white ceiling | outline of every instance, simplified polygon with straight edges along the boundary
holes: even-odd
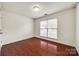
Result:
[[[72,2],[4,2],[3,5],[3,9],[9,12],[11,12],[19,14],[32,18],[36,18],[44,16],[45,13],[49,14],[63,10],[69,8],[74,7],[76,3],[74,2],[70,3]],[[38,4],[41,8],[41,10],[37,12],[36,12],[32,10],[32,6],[36,4]]]

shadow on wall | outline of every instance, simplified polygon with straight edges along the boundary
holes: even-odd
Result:
[[[2,28],[4,33],[1,40],[3,41],[3,44],[7,44],[13,42],[21,40],[25,38],[28,38],[33,36],[33,20],[32,19],[21,15],[16,13],[7,12],[5,11],[1,11],[3,19],[2,20]]]

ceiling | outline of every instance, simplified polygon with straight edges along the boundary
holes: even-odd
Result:
[[[75,2],[3,2],[5,3],[0,3],[1,5],[0,6],[2,5],[4,7],[0,7],[3,8],[3,10],[7,10],[6,11],[15,13],[19,14],[32,18],[36,18],[44,16],[45,13],[49,14],[57,12],[68,8],[74,7],[76,4]],[[32,6],[36,4],[38,4],[40,6],[41,10],[37,12],[32,10]]]

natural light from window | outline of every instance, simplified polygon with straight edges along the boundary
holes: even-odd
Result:
[[[57,19],[55,19],[57,18],[48,20],[40,21],[40,36],[48,37],[49,38],[53,38],[57,39]]]

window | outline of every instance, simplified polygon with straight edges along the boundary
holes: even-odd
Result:
[[[48,20],[40,21],[40,36],[45,36],[46,37],[53,38],[57,39],[57,19],[52,19]]]

